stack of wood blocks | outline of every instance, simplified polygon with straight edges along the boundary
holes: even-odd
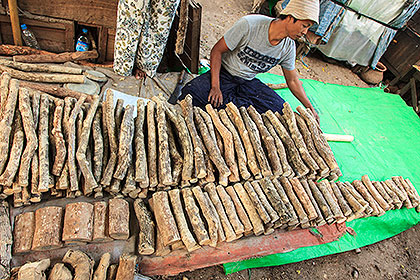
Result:
[[[105,191],[113,195],[146,198],[147,192],[214,182],[223,186],[265,177],[280,178],[337,179],[341,173],[333,154],[316,121],[308,110],[300,106],[295,113],[289,104],[285,103],[282,115],[270,111],[260,114],[252,107],[239,109],[231,102],[226,108],[216,111],[209,104],[205,111],[192,105],[192,99],[189,95],[175,106],[158,97],[146,102],[139,100],[137,106],[125,105],[123,100],[118,99],[115,106],[112,90],[107,92],[105,100],[101,103],[102,96],[87,96],[82,94],[78,99],[68,97],[61,99],[28,87],[22,82],[12,78],[5,71],[1,78],[0,101],[1,115],[0,126],[3,132],[0,137],[0,182],[2,199],[13,194],[15,207],[37,202],[47,193],[56,197],[103,196]]]
[[[120,198],[109,199],[109,202],[103,201],[98,201],[93,203],[83,202],[76,202],[67,204],[64,212],[62,207],[56,206],[51,206],[40,208],[33,212],[26,212],[16,216],[14,226],[14,237],[13,254],[19,254],[26,253],[32,250],[37,251],[44,251],[68,246],[83,245],[89,242],[105,242],[113,240],[125,240],[129,238],[130,232],[129,221],[130,217],[129,202]]]

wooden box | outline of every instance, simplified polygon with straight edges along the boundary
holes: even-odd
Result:
[[[75,40],[74,37],[74,24],[72,21],[51,19],[45,18],[43,20],[39,19],[35,20],[26,18],[21,16],[20,21],[21,24],[26,24],[28,27],[34,34],[41,48],[41,49],[53,52],[57,52],[74,51]],[[1,44],[14,44],[12,30],[10,22],[10,17],[6,15],[0,15],[0,24]]]
[[[396,76],[400,76],[404,74],[411,69],[412,65],[420,65],[420,35],[412,30],[408,27],[403,30],[398,31],[396,35],[388,47],[381,60],[390,71]]]

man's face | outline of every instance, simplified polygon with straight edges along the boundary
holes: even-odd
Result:
[[[295,22],[293,17],[289,16],[288,26],[287,31],[288,31],[288,35],[291,39],[295,40],[302,37],[306,34],[308,30],[313,24],[313,22],[309,20],[296,20],[296,22]]]

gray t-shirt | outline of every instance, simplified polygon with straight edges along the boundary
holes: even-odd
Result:
[[[266,72],[276,65],[279,64],[287,70],[291,70],[295,69],[295,59],[296,55],[295,48],[295,43],[291,38],[287,37],[281,40],[280,43],[274,46],[269,41],[269,27],[274,18],[261,15],[247,15],[238,20],[225,34],[224,38],[230,51],[222,54],[222,64],[227,71],[234,76],[237,76],[249,80],[253,79],[256,74]]]

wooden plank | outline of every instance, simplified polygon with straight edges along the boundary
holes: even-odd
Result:
[[[301,247],[310,246],[326,243],[336,240],[345,233],[347,228],[345,223],[339,224],[325,225],[317,228],[323,236],[320,238],[308,229],[303,229],[288,231],[276,230],[272,235],[255,236],[244,238],[228,243],[226,242],[218,244],[217,248],[204,247],[188,254],[184,251],[179,250],[163,257],[154,257],[144,256],[140,262],[139,267],[141,273],[148,276],[155,275],[175,275],[182,272],[229,262],[231,262],[278,253],[290,251]]]
[[[97,63],[102,63],[105,61],[106,61],[107,50],[108,36],[108,28],[101,26],[100,25],[98,32],[98,42],[97,42],[99,57],[97,60]]]
[[[411,66],[415,64],[420,64],[420,52],[416,51],[420,42],[420,36],[408,28],[407,28],[398,32],[388,47],[382,58],[384,61],[384,63],[391,72],[396,76],[400,75],[410,70]]]
[[[107,29],[107,41],[105,59],[107,61],[113,61],[114,55],[114,49],[116,30],[114,29],[111,28]]]

